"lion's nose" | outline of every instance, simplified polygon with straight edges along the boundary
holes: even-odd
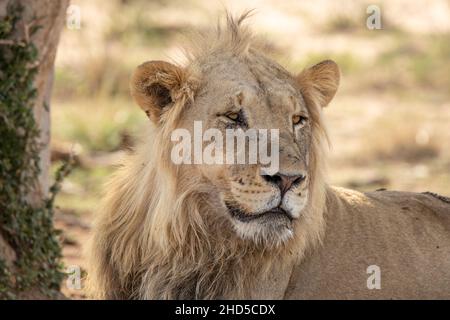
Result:
[[[265,181],[276,184],[279,188],[281,192],[281,197],[294,185],[301,183],[307,177],[303,174],[297,175],[286,175],[278,173],[274,175],[262,175],[262,177]]]

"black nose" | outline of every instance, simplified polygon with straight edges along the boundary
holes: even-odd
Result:
[[[276,173],[278,174],[272,175],[262,175],[262,178],[268,182],[276,184],[279,188],[281,192],[281,196],[283,196],[292,186],[297,184],[305,180],[305,175],[287,175]]]

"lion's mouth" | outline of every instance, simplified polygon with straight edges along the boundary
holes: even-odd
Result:
[[[289,219],[289,221],[293,221],[293,218],[288,212],[283,209],[279,207],[276,207],[267,211],[261,213],[255,214],[250,214],[245,212],[239,208],[232,205],[232,204],[225,202],[225,204],[228,210],[232,216],[242,222],[248,222],[259,219],[265,217],[273,216],[274,217],[285,217]]]

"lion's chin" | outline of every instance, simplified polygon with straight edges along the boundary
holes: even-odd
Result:
[[[272,213],[270,212],[249,221],[242,221],[236,218],[232,217],[232,222],[235,230],[240,238],[251,241],[259,245],[259,244],[267,246],[278,246],[283,244],[290,240],[293,236],[293,223],[291,218],[287,214]]]
[[[267,246],[278,246],[286,242],[293,237],[293,222],[294,218],[286,211],[279,207],[274,208],[264,212],[256,214],[249,214],[232,205],[229,203],[225,202],[225,205],[230,215],[229,217],[233,225],[236,232],[240,238],[251,241],[259,245],[260,244]]]

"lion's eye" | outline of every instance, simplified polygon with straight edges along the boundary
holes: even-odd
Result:
[[[307,122],[308,118],[305,116],[299,115],[295,115],[292,117],[292,121],[293,125],[303,125]]]
[[[233,121],[237,121],[239,118],[239,113],[233,112],[226,114],[226,117]]]
[[[223,120],[225,120],[226,125],[230,127],[234,127],[238,126],[240,127],[247,128],[248,126],[248,122],[247,124],[246,118],[243,111],[239,110],[240,111],[231,111],[221,114],[216,114]],[[225,118],[229,120],[227,122]]]

